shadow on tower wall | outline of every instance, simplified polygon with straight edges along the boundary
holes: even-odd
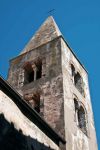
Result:
[[[39,142],[35,139],[34,139],[29,136],[25,136],[20,129],[19,131],[15,128],[13,123],[9,123],[5,118],[3,114],[0,114],[0,150],[54,150],[50,148]]]

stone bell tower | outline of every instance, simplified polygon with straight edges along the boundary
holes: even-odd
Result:
[[[66,142],[66,150],[97,150],[97,146],[96,139],[94,123],[93,118],[93,114],[91,106],[91,102],[90,98],[88,82],[88,76],[87,72],[76,56],[66,42],[56,24],[52,16],[47,18],[47,19],[39,29],[19,55],[10,61],[10,67],[8,76],[8,80],[11,85],[21,94],[27,103],[41,115],[55,131],[65,138]]]

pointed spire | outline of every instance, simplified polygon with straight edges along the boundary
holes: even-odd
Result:
[[[61,35],[61,33],[57,25],[52,16],[51,16],[49,17],[48,17],[46,21],[43,23],[39,29],[31,39],[27,45],[26,46],[21,53],[22,54],[31,50],[37,47],[50,41]]]

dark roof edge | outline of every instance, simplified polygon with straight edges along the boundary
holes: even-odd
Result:
[[[22,98],[19,93],[15,91],[7,81],[5,81],[0,75],[0,89],[9,97],[13,100],[13,101],[18,107],[24,115],[28,118],[37,126],[56,144],[59,145],[59,142],[62,142],[64,144],[67,142],[53,130],[48,123],[45,122],[38,113],[29,106]]]

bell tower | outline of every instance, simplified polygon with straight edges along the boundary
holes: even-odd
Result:
[[[26,102],[41,115],[53,129],[63,137],[65,138],[66,142],[66,148],[61,148],[67,150],[97,150],[97,146],[93,116],[89,91],[88,80],[88,76],[87,72],[84,67],[80,62],[67,43],[63,37],[60,31],[53,18],[50,15],[42,25],[22,51],[17,57],[13,58],[10,62],[10,67],[8,76],[8,80],[11,85],[21,94]]]

